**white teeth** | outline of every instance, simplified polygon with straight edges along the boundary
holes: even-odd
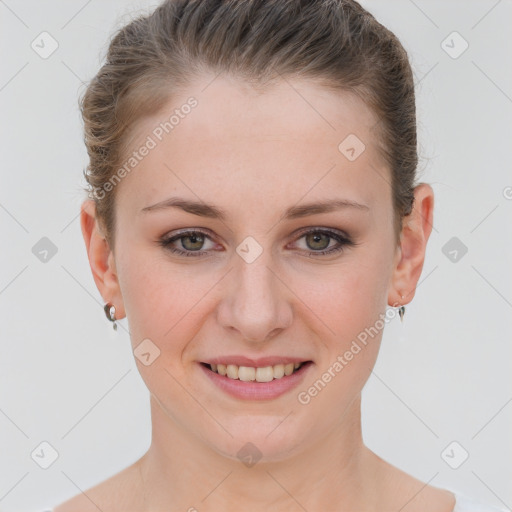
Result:
[[[256,368],[252,367],[239,366],[235,365],[211,364],[210,366],[212,370],[222,376],[226,376],[232,379],[244,381],[270,382],[274,379],[279,379],[285,376],[291,375],[294,371],[301,367],[302,363],[289,363],[287,364],[278,364],[273,366],[261,367]]]
[[[269,382],[273,380],[274,378],[274,371],[272,366],[267,366],[269,367],[258,367],[255,372],[256,377],[256,381],[261,382]]]
[[[254,381],[256,378],[256,369],[251,367],[244,367],[242,366],[238,368],[238,376],[239,380],[244,381]]]
[[[238,379],[238,373],[239,367],[235,365],[227,365],[227,376],[230,378],[234,379]]]
[[[290,363],[285,365],[284,366],[284,374],[287,376],[294,372],[294,363]]]
[[[274,373],[274,378],[280,378],[284,376],[284,365],[282,364],[278,364],[273,367]]]

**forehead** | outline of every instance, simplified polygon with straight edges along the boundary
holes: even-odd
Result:
[[[224,142],[227,135],[232,139],[256,137],[293,137],[324,138],[327,134],[336,139],[344,134],[359,132],[362,137],[376,125],[377,117],[356,94],[346,91],[334,91],[309,80],[283,79],[264,88],[255,88],[249,83],[227,76],[207,76],[195,82],[184,90],[173,95],[157,114],[140,119],[134,126],[134,138],[141,137],[159,123],[164,123],[170,119],[173,113],[180,114],[180,110],[186,110],[172,129],[173,135],[180,134],[184,137],[189,137],[199,130],[204,141],[220,140]],[[187,106],[187,100],[193,97],[197,105],[190,110]]]
[[[277,199],[285,190],[289,199],[298,199],[320,181],[327,190],[338,184],[348,190],[363,192],[376,170],[383,167],[374,130],[377,120],[374,114],[359,97],[347,92],[335,92],[310,81],[284,80],[262,90],[236,79],[219,76],[199,80],[171,98],[157,114],[140,119],[133,127],[130,149],[135,150],[151,139],[155,145],[123,182],[121,188],[131,181],[131,193],[142,203],[163,198],[164,189],[169,192],[183,190],[201,197],[221,197],[231,189],[249,195],[260,191]],[[355,161],[346,157],[347,144],[362,152]]]

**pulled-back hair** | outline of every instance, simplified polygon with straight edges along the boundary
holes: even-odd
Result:
[[[360,97],[379,119],[375,128],[376,140],[390,172],[396,233],[400,232],[403,217],[411,212],[417,163],[416,111],[413,75],[406,52],[396,36],[381,24],[354,0],[165,0],[151,14],[138,17],[119,30],[111,41],[104,65],[90,82],[80,102],[84,125],[84,138],[90,161],[84,172],[88,185],[89,197],[95,200],[98,219],[103,224],[109,244],[113,248],[115,226],[114,203],[116,187],[102,187],[115,173],[125,156],[130,130],[139,118],[154,114],[178,92],[206,73],[229,74],[262,89],[283,77],[310,79],[335,90],[351,92]],[[102,195],[93,192],[102,189]]]

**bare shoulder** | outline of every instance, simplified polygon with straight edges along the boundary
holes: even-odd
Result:
[[[101,483],[82,492],[55,507],[52,512],[129,512],[132,510],[140,510],[140,500],[142,495],[140,491],[140,483],[137,462]]]
[[[379,461],[380,467],[380,473],[383,485],[382,492],[385,497],[385,502],[389,504],[389,510],[399,510],[402,512],[453,512],[456,500],[454,494],[447,490],[430,485],[403,471],[384,460],[374,454]]]
[[[407,502],[403,505],[402,512],[418,512],[423,511],[427,512],[431,511],[440,512],[453,512],[456,501],[454,494],[447,490],[443,489],[427,484],[408,475],[411,480],[406,490],[410,497]]]

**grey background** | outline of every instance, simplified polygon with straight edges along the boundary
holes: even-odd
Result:
[[[83,186],[82,171],[87,162],[77,101],[82,85],[98,71],[113,31],[158,2],[136,1],[6,1],[0,1],[1,73],[0,77],[1,149],[0,221],[2,238],[0,277],[1,342],[0,376],[0,509],[6,512],[38,510],[53,505],[109,477],[139,458],[150,445],[149,395],[135,367],[124,320],[116,337],[104,316],[101,297],[91,276],[78,221]],[[386,327],[379,360],[363,394],[363,432],[366,443],[380,456],[427,483],[459,491],[491,505],[512,508],[512,381],[511,321],[512,317],[512,180],[509,130],[512,116],[511,1],[368,0],[361,3],[400,38],[409,53],[416,77],[422,180],[432,184],[436,195],[435,222],[416,298],[408,308],[403,327],[397,318]],[[55,53],[44,59],[30,46],[45,30],[59,43]],[[58,452],[58,459],[45,470],[31,456],[45,440]],[[450,468],[459,461],[466,450],[470,457],[457,469]],[[54,247],[41,262],[47,242],[46,236]],[[456,31],[470,45],[461,55],[463,40],[451,32]]]

